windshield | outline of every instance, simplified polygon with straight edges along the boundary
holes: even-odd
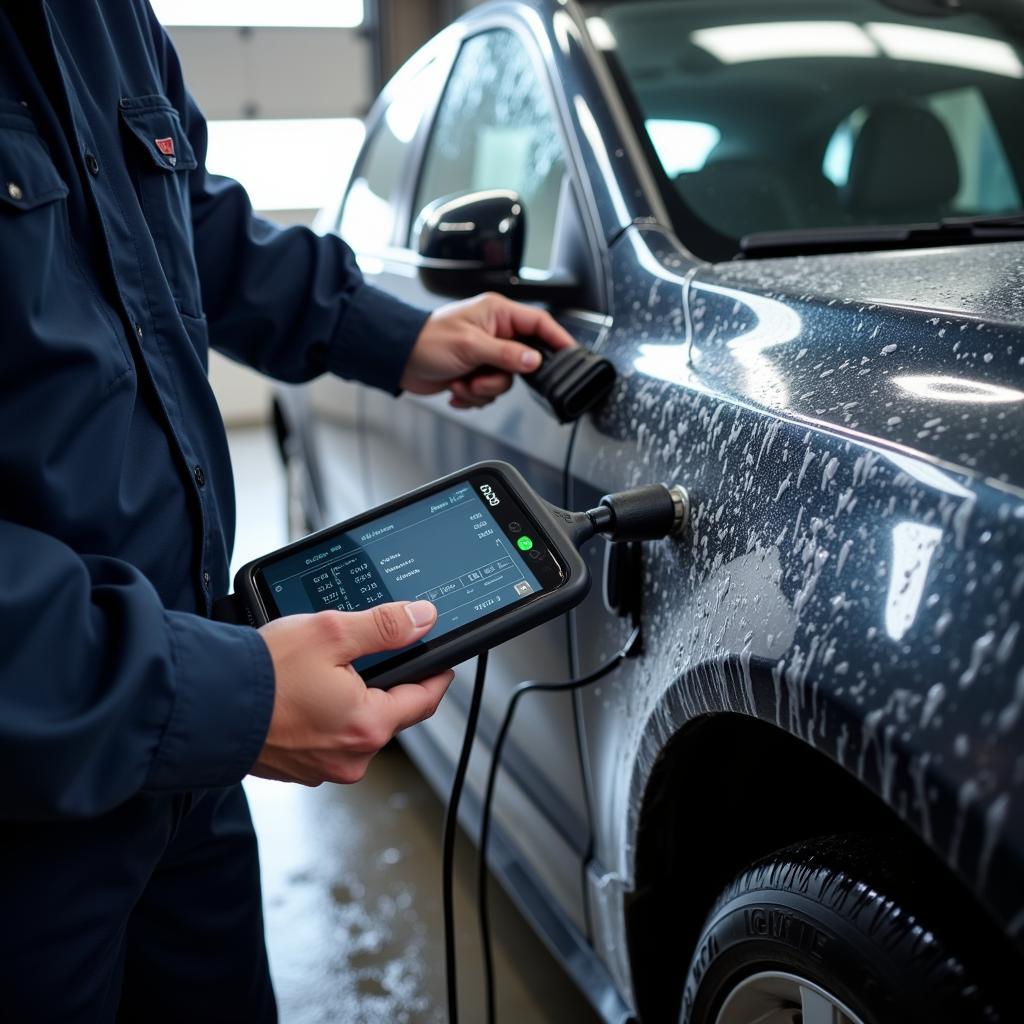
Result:
[[[652,0],[587,4],[588,24],[594,43],[606,52],[649,149],[680,238],[696,255],[713,260],[732,258],[761,233],[795,232],[828,228],[855,234],[870,226],[938,223],[945,219],[1020,213],[1024,186],[1024,0],[847,0]],[[862,248],[872,248],[868,231]]]

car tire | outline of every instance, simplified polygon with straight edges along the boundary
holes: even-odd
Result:
[[[1004,1020],[947,937],[972,939],[970,929],[961,930],[943,915],[944,892],[926,891],[911,856],[895,852],[899,848],[866,837],[846,836],[808,841],[773,854],[741,873],[716,901],[704,924],[683,992],[679,1024],[925,1024],[958,1024]]]

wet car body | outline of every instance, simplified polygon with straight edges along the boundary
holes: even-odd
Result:
[[[363,453],[363,500],[369,505],[484,457],[513,461],[552,502],[585,509],[608,491],[657,480],[684,483],[694,504],[688,537],[645,546],[640,573],[642,652],[590,689],[527,701],[513,731],[499,788],[491,866],[605,1019],[670,1019],[708,906],[735,873],[767,852],[809,836],[859,829],[902,837],[950,880],[980,936],[990,927],[1010,958],[1024,951],[1024,288],[1024,242],[703,262],[679,239],[610,75],[573,5],[522,2],[487,5],[443,33],[425,53],[447,68],[465,39],[493,30],[511,31],[530,54],[557,108],[585,256],[586,302],[552,311],[578,339],[614,362],[620,378],[608,403],[573,426],[557,426],[521,384],[495,406],[467,417],[438,400],[360,395],[357,429]],[[512,687],[521,679],[561,679],[592,670],[614,654],[630,632],[631,620],[609,610],[602,593],[605,551],[594,543],[585,550],[596,584],[577,612],[493,652],[479,748],[487,751]],[[305,497],[314,526],[333,519],[327,467],[342,436],[331,384],[320,383],[316,401],[291,388],[277,396],[282,428],[307,440],[300,455],[313,483]],[[436,719],[406,734],[406,748],[443,795],[452,773],[468,697],[471,666],[464,668]],[[369,279],[427,307],[444,301],[421,286],[408,244],[357,250]],[[397,240],[414,219],[415,165],[398,193]],[[485,758],[477,755],[464,824],[476,828]],[[434,111],[426,104],[411,153],[420,161]],[[383,95],[367,131],[382,119],[401,79]]]

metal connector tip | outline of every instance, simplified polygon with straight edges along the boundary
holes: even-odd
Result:
[[[683,533],[688,527],[690,516],[690,500],[687,490],[679,483],[667,489],[672,500],[674,512],[673,525],[669,535],[676,536]]]

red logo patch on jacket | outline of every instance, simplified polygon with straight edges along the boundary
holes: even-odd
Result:
[[[174,141],[172,137],[154,139],[155,144],[160,152],[165,156],[173,159],[175,155]]]

